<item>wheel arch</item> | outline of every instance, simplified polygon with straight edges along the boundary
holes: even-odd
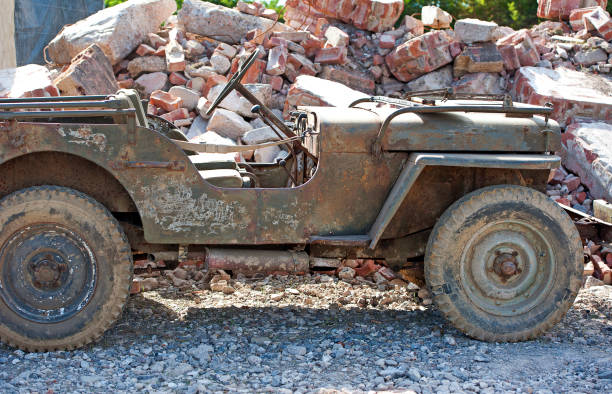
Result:
[[[497,184],[513,184],[531,187],[543,191],[550,171],[560,165],[560,157],[552,155],[527,154],[472,154],[450,153],[412,153],[391,190],[368,234],[370,239],[370,249],[374,249],[381,239],[397,238],[433,227],[442,213],[458,199],[476,189]]]
[[[51,151],[37,151],[14,157],[0,164],[0,198],[19,190],[34,186],[51,185],[72,188],[92,197],[103,205],[110,211],[114,213],[135,213],[140,218],[137,206],[125,186],[110,172],[100,165],[81,156],[65,152]]]

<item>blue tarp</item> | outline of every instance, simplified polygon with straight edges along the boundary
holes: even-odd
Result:
[[[44,65],[43,50],[48,43],[54,38],[64,25],[74,23],[102,9],[104,5],[104,0],[15,0],[15,41],[18,66],[33,63]]]

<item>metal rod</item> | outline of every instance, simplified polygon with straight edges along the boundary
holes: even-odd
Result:
[[[118,100],[107,100],[103,101],[71,101],[67,102],[63,101],[55,102],[34,102],[0,103],[0,110],[11,109],[40,108],[71,108],[94,107],[117,109],[126,108],[122,101]]]
[[[99,100],[105,100],[110,96],[106,95],[94,95],[90,96],[63,96],[41,97],[15,98],[4,99],[0,99],[0,103],[9,103],[32,102],[45,102],[68,101],[76,101]]]
[[[247,89],[240,83],[237,83],[235,89],[239,92],[248,100],[252,103],[255,103],[260,106],[260,111],[264,113],[262,114],[266,117],[287,137],[291,138],[297,136],[293,131],[288,128],[281,119],[280,119],[270,110],[256,97]],[[298,141],[294,142],[294,146],[307,155],[316,163],[318,162],[318,159],[311,153]]]
[[[33,118],[46,118],[69,117],[85,117],[108,116],[134,115],[136,111],[133,109],[121,109],[117,110],[86,110],[64,111],[44,111],[22,112],[0,112],[0,120],[9,120]]]

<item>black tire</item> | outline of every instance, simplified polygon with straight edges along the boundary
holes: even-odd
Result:
[[[18,191],[0,200],[0,340],[11,346],[30,351],[70,350],[81,347],[101,337],[120,317],[127,300],[132,279],[133,265],[130,246],[119,224],[106,208],[91,198],[73,189],[51,186],[40,186]]]
[[[536,338],[562,319],[573,303],[581,285],[583,262],[582,244],[574,224],[564,211],[544,195],[532,189],[520,186],[502,185],[484,188],[468,194],[449,207],[436,224],[428,242],[425,260],[425,276],[438,308],[454,326],[469,336],[483,341],[514,342]]]

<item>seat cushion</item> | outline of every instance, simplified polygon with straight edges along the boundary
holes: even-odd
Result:
[[[243,188],[243,178],[240,173],[236,170],[228,169],[211,169],[213,170],[198,171],[204,180],[210,183],[215,186],[225,188]]]
[[[211,170],[224,169],[233,170],[237,170],[238,168],[237,164],[231,155],[224,154],[204,153],[206,154],[201,154],[190,156],[189,157],[191,161],[196,167],[200,171]]]

